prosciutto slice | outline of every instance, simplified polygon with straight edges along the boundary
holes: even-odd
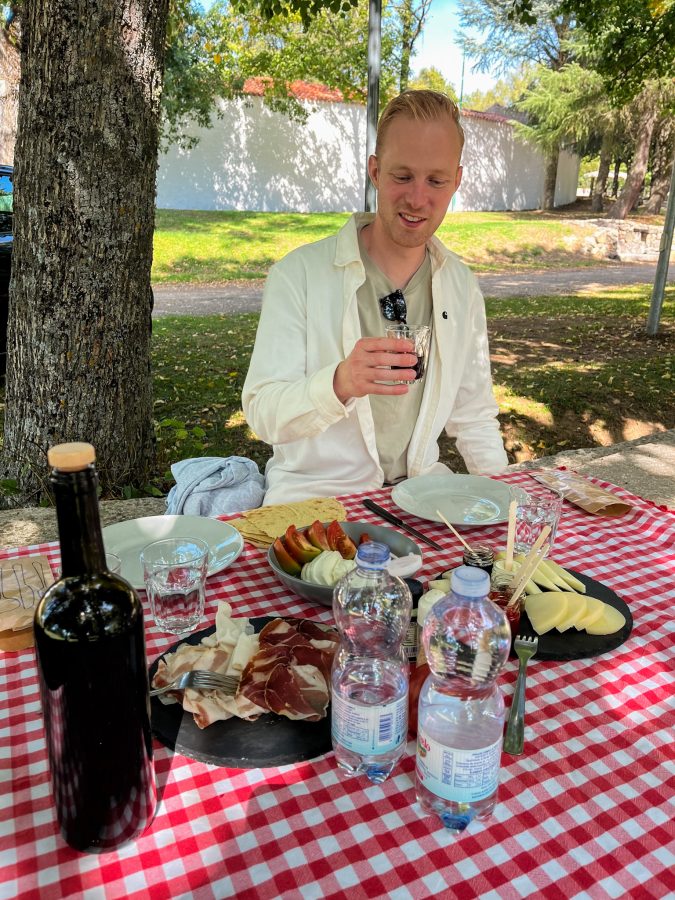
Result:
[[[325,717],[330,697],[330,670],[338,639],[335,631],[301,619],[275,619],[264,627],[259,636],[259,649],[244,669],[239,692],[256,705],[293,720],[318,721]]]

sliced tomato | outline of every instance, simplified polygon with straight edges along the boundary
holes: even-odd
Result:
[[[315,520],[304,532],[306,537],[313,546],[323,551],[327,551],[331,549],[328,540],[325,527],[323,525],[319,520]]]
[[[321,553],[320,549],[315,547],[307,540],[305,536],[298,531],[296,525],[290,525],[287,529],[284,536],[284,543],[288,551],[295,560],[302,565],[317,557]]]
[[[279,565],[286,573],[297,577],[301,571],[301,565],[289,553],[283,543],[281,538],[277,538],[273,543],[272,547]]]

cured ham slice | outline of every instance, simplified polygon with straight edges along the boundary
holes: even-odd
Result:
[[[303,620],[293,619],[277,619],[267,624],[259,634],[259,650],[248,663],[242,675],[239,692],[256,705],[293,720],[318,721],[325,717],[330,697],[330,669],[337,642],[336,631]]]
[[[159,699],[164,703],[182,703],[184,709],[193,714],[196,724],[201,728],[234,716],[251,721],[266,713],[271,712],[296,720],[317,721],[325,717],[330,697],[330,669],[339,638],[334,629],[303,619],[273,619],[265,625],[259,635],[252,634],[248,619],[232,619],[230,604],[221,603],[216,618],[216,633],[203,639],[199,645],[181,644],[175,652],[160,659],[153,681],[153,687],[163,687],[173,682],[183,673],[197,669],[241,676],[240,685],[235,697],[216,691],[198,691],[190,689],[163,694]]]

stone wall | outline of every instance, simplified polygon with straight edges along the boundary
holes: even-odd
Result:
[[[624,221],[612,219],[579,220],[578,224],[595,227],[595,231],[585,238],[583,249],[590,256],[626,261],[654,261],[658,259],[662,230],[662,226],[655,226],[633,221]]]

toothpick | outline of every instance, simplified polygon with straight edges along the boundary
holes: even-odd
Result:
[[[505,568],[507,572],[512,572],[513,563],[515,536],[516,519],[517,499],[512,499],[509,506],[506,552],[505,563]]]
[[[460,541],[469,552],[473,552],[472,548],[468,544],[465,540],[457,531],[440,511],[441,510],[436,510],[437,514],[444,523],[451,531]]]
[[[518,572],[518,576],[509,603],[510,606],[520,594],[534,572],[537,566],[549,550],[549,544],[546,544],[546,548],[543,552],[539,553],[540,549],[550,534],[551,527],[547,524],[542,530],[528,554]]]

